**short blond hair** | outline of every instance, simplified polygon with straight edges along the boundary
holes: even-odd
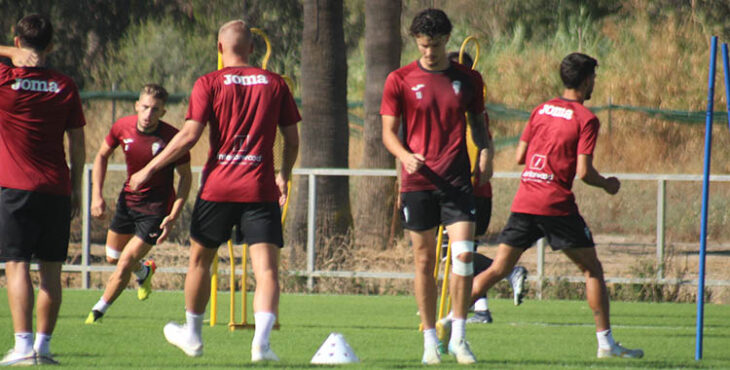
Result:
[[[163,103],[166,103],[169,95],[165,88],[158,84],[151,83],[149,84],[145,84],[142,88],[140,92],[140,96],[145,95],[149,95],[156,99],[162,100]]]

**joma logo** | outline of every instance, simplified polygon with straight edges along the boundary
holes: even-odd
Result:
[[[245,76],[227,74],[223,76],[225,79],[223,83],[226,85],[235,84],[247,86],[250,85],[264,84],[268,84],[268,80],[265,75],[260,74],[258,75],[243,75]]]
[[[10,87],[14,90],[22,90],[40,92],[44,92],[59,93],[61,90],[56,82],[52,81],[39,80],[23,79],[18,78]]]

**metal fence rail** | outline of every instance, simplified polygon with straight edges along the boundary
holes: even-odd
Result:
[[[316,179],[320,176],[367,176],[396,177],[396,169],[338,169],[316,168],[295,168],[292,174],[300,178],[304,177],[308,182],[307,243],[307,257],[306,270],[294,270],[286,272],[291,275],[307,277],[307,287],[313,290],[315,278],[324,277],[353,279],[351,278],[413,279],[413,273],[405,273],[390,271],[336,271],[318,270],[315,263],[318,244],[315,227],[316,223]],[[698,182],[702,180],[702,175],[678,174],[650,174],[618,173],[609,175],[618,177],[621,181],[652,181],[657,183],[656,212],[656,253],[657,273],[656,277],[639,278],[605,277],[608,283],[652,284],[697,284],[697,279],[674,279],[665,277],[663,268],[665,241],[666,184],[670,181],[683,181]],[[82,240],[81,264],[65,264],[62,271],[82,273],[82,289],[89,289],[91,272],[107,272],[115,270],[113,266],[105,265],[91,265],[90,260],[90,230],[91,176],[92,164],[86,164],[84,169],[83,184]],[[537,254],[536,258],[537,274],[529,276],[528,280],[538,282],[538,295],[540,294],[543,282],[559,280],[574,282],[584,282],[584,276],[550,276],[545,274],[544,267],[545,242],[542,240],[537,243]],[[520,172],[496,172],[493,178],[516,179],[520,178]],[[159,268],[158,273],[171,273],[178,274],[187,272],[185,267]],[[707,280],[706,286],[730,286],[730,280]],[[730,182],[730,175],[714,175],[709,177],[711,182]],[[107,171],[126,171],[126,166],[122,164],[110,164]],[[199,174],[202,167],[193,167],[193,173]],[[219,274],[224,275],[229,273],[226,269],[222,269]],[[5,265],[0,263],[0,269],[4,269]]]

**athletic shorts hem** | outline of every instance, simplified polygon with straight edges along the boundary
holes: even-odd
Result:
[[[197,235],[193,235],[191,231],[190,237],[193,241],[199,244],[208,249],[215,249],[219,248],[222,243],[216,243],[216,242],[203,237]]]
[[[579,213],[563,216],[546,216],[512,212],[509,217],[507,223],[498,238],[498,243],[517,248],[530,248],[538,239],[545,237],[552,250],[556,251],[568,249],[593,248],[595,245],[590,230]]]

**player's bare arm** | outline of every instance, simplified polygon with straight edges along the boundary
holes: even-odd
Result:
[[[173,204],[170,212],[162,221],[160,225],[162,232],[158,238],[157,243],[163,242],[169,234],[172,224],[176,221],[180,214],[189,195],[192,181],[192,174],[190,162],[186,162],[175,167],[177,173],[179,178],[176,194],[176,198]]]
[[[197,142],[202,134],[204,127],[202,123],[192,120],[187,120],[183,127],[173,138],[167,146],[142,169],[130,177],[129,185],[132,190],[136,190],[143,184],[147,182],[154,173],[172,163],[190,150]]]
[[[382,115],[382,140],[387,150],[399,160],[400,160],[406,170],[410,174],[415,173],[423,166],[425,159],[421,153],[412,153],[404,147],[401,141],[398,137],[398,131],[400,124],[400,120],[398,117],[386,115]]]
[[[487,132],[483,114],[478,114],[467,111],[466,116],[472,132],[472,139],[475,145],[479,150],[478,165],[479,175],[478,184],[480,185],[484,184],[490,180],[493,174],[493,166],[494,150],[492,141]]]
[[[288,182],[291,176],[291,172],[298,156],[299,142],[298,125],[290,125],[279,128],[283,138],[282,161],[281,168],[275,180],[281,194],[279,202],[282,207],[285,204],[288,191],[287,190]]]
[[[24,48],[8,46],[0,46],[0,56],[10,58],[14,66],[19,67],[35,66],[40,59],[40,57],[37,51],[28,48]]]
[[[84,164],[86,159],[85,156],[85,137],[83,127],[68,129],[67,131],[71,164],[70,173],[72,190],[71,199],[71,218],[78,216],[81,205],[82,181]]]
[[[515,158],[518,165],[523,165],[525,164],[526,156],[528,145],[528,143],[523,141],[519,141],[516,151],[516,155]]]
[[[595,168],[592,163],[592,155],[579,154],[578,157],[576,171],[577,176],[586,184],[602,188],[609,194],[616,194],[620,188],[620,181],[615,177],[609,177],[607,178],[601,175]]]
[[[104,141],[103,141],[94,161],[92,171],[92,192],[91,215],[96,218],[101,218],[105,212],[106,206],[103,196],[103,187],[108,165],[108,160],[114,150]]]

